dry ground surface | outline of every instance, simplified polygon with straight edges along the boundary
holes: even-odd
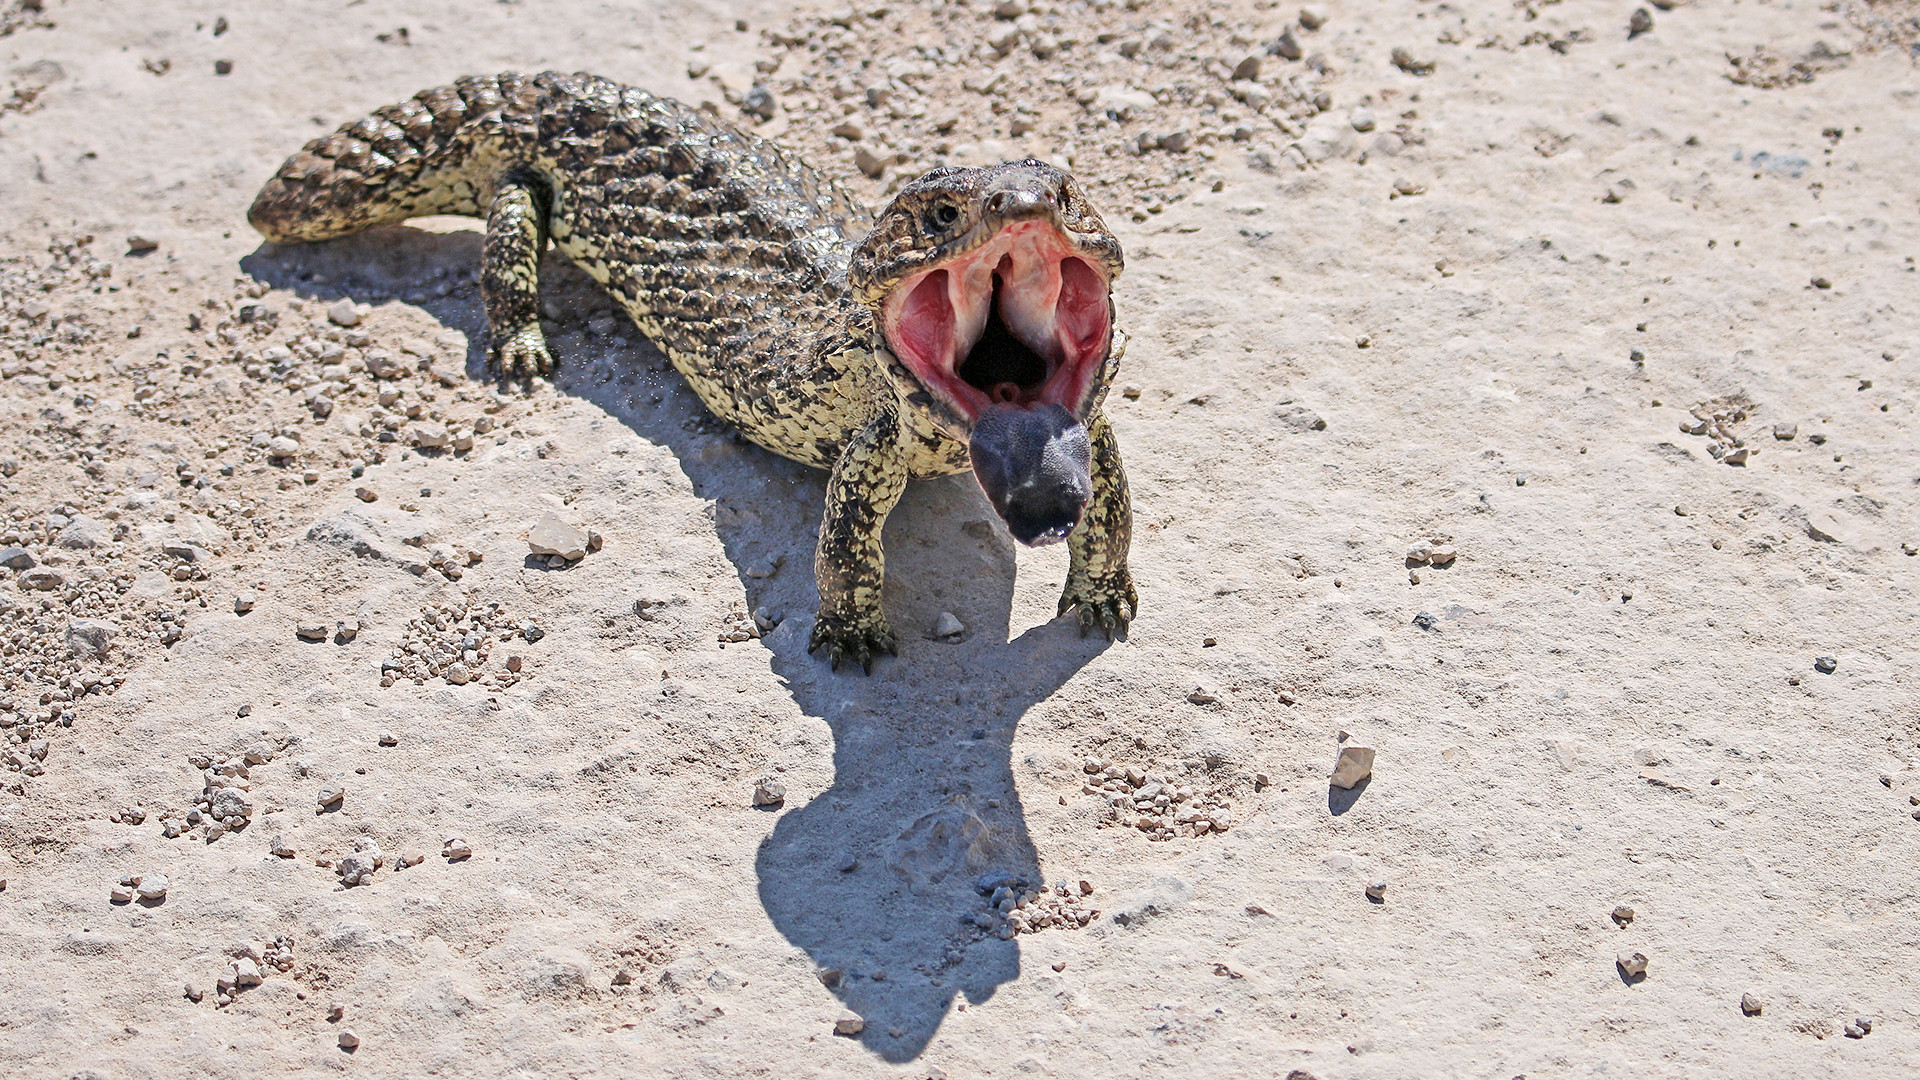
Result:
[[[1329,2],[1311,29],[1291,5],[900,0],[795,12],[765,4],[275,0],[245,5],[7,0],[0,22],[0,538],[12,566],[0,610],[0,878],[0,1071],[19,1077],[596,1076],[1861,1077],[1920,1076],[1920,754],[1915,545],[1920,543],[1920,85],[1911,5],[1700,0],[1662,9],[1631,39],[1632,1]],[[1130,259],[1115,298],[1133,341],[1111,409],[1134,487],[1140,616],[1125,642],[1085,640],[1052,615],[1065,553],[1015,551],[967,476],[915,486],[889,525],[889,607],[904,647],[867,677],[832,673],[806,653],[822,477],[731,437],[580,273],[549,264],[549,331],[564,370],[529,394],[496,392],[480,371],[475,231],[439,220],[298,250],[264,247],[243,220],[254,189],[305,139],[463,73],[585,69],[697,102],[777,137],[872,200],[929,165],[1033,153],[1071,164],[1106,207]],[[525,533],[548,512],[603,534],[604,547],[560,568],[530,557]],[[1350,793],[1327,784],[1342,730],[1378,750],[1373,779]],[[1458,551],[1445,567],[1407,558],[1422,543]],[[998,878],[1026,907],[995,911]]]

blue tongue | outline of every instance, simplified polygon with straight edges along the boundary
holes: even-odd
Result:
[[[1045,404],[1029,407],[1010,404],[990,405],[972,427],[969,449],[975,476],[1016,540],[1031,547],[1064,540],[1074,529],[1091,494],[1090,442],[1085,428],[1059,405]]]

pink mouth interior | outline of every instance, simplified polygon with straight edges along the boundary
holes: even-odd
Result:
[[[970,421],[992,404],[1058,404],[1074,414],[1107,350],[1110,332],[1108,285],[1094,265],[1076,253],[1048,221],[1024,221],[1008,226],[982,247],[905,282],[887,300],[884,310],[885,332],[897,355],[926,387],[950,399]]]

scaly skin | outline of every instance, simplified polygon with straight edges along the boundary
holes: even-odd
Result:
[[[955,243],[924,235],[919,219],[929,183],[945,198],[964,198],[1007,169],[1048,170],[1037,162],[934,174],[903,193],[876,222],[833,184],[773,146],[681,104],[589,75],[548,74],[466,78],[422,93],[306,145],[259,192],[248,219],[275,243],[317,241],[426,214],[459,214],[487,219],[481,279],[491,365],[501,378],[531,378],[554,368],[538,322],[538,262],[549,241],[607,289],[717,415],[774,453],[832,472],[815,561],[821,604],[810,647],[867,669],[896,642],[882,608],[882,526],[909,479],[967,471],[966,431],[892,356],[871,307],[911,269],[946,257]],[[1060,611],[1078,610],[1083,629],[1122,630],[1136,607],[1126,561],[1130,522],[1126,485],[1110,427],[1098,411],[1118,350],[1076,411],[1094,438],[1094,499],[1069,541],[1072,563]],[[1054,174],[1060,219],[1085,234],[1090,259],[1117,275],[1120,249],[1068,177]],[[847,282],[858,260],[861,290]]]

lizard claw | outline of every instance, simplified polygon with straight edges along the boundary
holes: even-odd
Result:
[[[871,674],[873,659],[880,655],[895,655],[895,637],[882,615],[860,615],[848,616],[830,615],[823,612],[818,616],[810,638],[809,653],[825,649],[825,657],[836,672],[843,662],[857,662],[866,674]]]
[[[1097,627],[1110,641],[1124,633],[1137,612],[1137,595],[1129,573],[1124,568],[1117,573],[1097,579],[1091,578],[1070,579],[1060,600],[1057,616],[1063,616],[1076,611],[1082,638]]]
[[[550,374],[555,365],[536,322],[514,332],[495,337],[489,344],[489,364],[496,376],[502,379],[527,379]]]

